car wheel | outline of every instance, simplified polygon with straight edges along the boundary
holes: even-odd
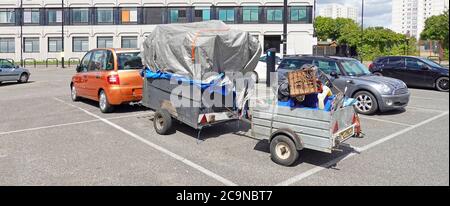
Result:
[[[170,130],[172,126],[172,118],[170,114],[165,110],[159,110],[154,114],[153,125],[154,123],[154,128],[157,133],[161,135],[167,135]]]
[[[370,92],[364,91],[360,91],[354,95],[354,99],[358,100],[357,101],[356,105],[354,107],[357,112],[361,114],[370,115],[375,113],[378,109],[378,105],[377,100]]]
[[[252,79],[254,83],[258,83],[259,82],[259,78],[257,72],[253,71],[251,75],[251,79]]]
[[[71,97],[72,101],[79,101],[79,97],[77,93],[76,87],[73,85],[71,87]]]
[[[377,76],[383,76],[383,74],[379,72],[374,72],[373,74]]]
[[[436,80],[436,86],[437,90],[445,92],[448,92],[449,90],[449,77],[440,77],[440,78]]]
[[[294,142],[288,137],[284,135],[278,135],[274,137],[270,143],[270,147],[271,159],[276,163],[285,166],[290,166],[295,163],[295,162],[298,158],[299,154],[297,150]]]
[[[99,96],[99,106],[102,113],[109,113],[113,111],[113,107],[109,102],[105,92],[102,90],[101,89]]]
[[[18,81],[20,83],[27,83],[28,82],[28,78],[29,78],[28,74],[24,73],[22,74],[21,75]]]

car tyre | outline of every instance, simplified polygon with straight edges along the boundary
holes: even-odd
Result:
[[[102,89],[99,94],[99,107],[102,113],[109,113],[113,111],[114,108],[109,102],[106,94]]]
[[[436,88],[438,91],[447,92],[449,91],[449,77],[441,77],[436,80]]]
[[[270,146],[271,160],[280,165],[286,166],[290,166],[294,164],[297,160],[299,156],[299,152],[296,148],[295,143],[288,137],[284,135],[278,135],[274,137],[270,143]]]
[[[172,118],[168,111],[166,110],[159,110],[155,112],[153,121],[153,125],[156,132],[161,135],[167,135],[171,129],[172,127]]]
[[[352,97],[357,100],[357,102],[354,107],[357,112],[361,114],[367,115],[371,115],[378,111],[378,104],[377,100],[372,93],[371,93],[367,91],[362,91],[358,92]]]
[[[25,73],[22,73],[18,81],[20,83],[27,83],[29,78],[29,75]]]
[[[72,101],[77,102],[75,101],[79,101],[80,98],[79,97],[77,93],[76,87],[72,84],[71,89],[71,97]]]

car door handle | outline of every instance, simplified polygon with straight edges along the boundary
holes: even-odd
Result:
[[[101,76],[100,75],[96,75],[96,79],[101,79]]]
[[[354,84],[354,81],[352,80],[347,80],[346,83],[350,84]]]

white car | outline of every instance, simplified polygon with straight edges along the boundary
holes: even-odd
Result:
[[[266,82],[267,78],[267,73],[266,75],[267,67],[266,60],[267,56],[265,55],[263,56],[261,56],[257,66],[254,71],[252,75],[252,79],[255,80],[256,83],[261,83]],[[276,71],[277,67],[281,61],[281,55],[277,53],[276,56],[276,64],[275,69]]]

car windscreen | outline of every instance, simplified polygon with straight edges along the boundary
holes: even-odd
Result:
[[[442,66],[432,60],[424,58],[421,58],[422,61],[429,65],[433,67],[442,67]]]
[[[285,59],[281,61],[278,68],[280,69],[289,70],[293,70],[300,69],[303,65],[308,64],[312,64],[312,60],[304,59]]]
[[[127,70],[142,69],[143,66],[141,58],[139,55],[139,52],[130,52],[126,53],[117,53],[118,63],[118,70]]]
[[[370,72],[367,68],[367,67],[360,63],[359,61],[355,60],[342,60],[341,63],[344,70],[349,76],[359,76],[366,75],[370,74]]]

